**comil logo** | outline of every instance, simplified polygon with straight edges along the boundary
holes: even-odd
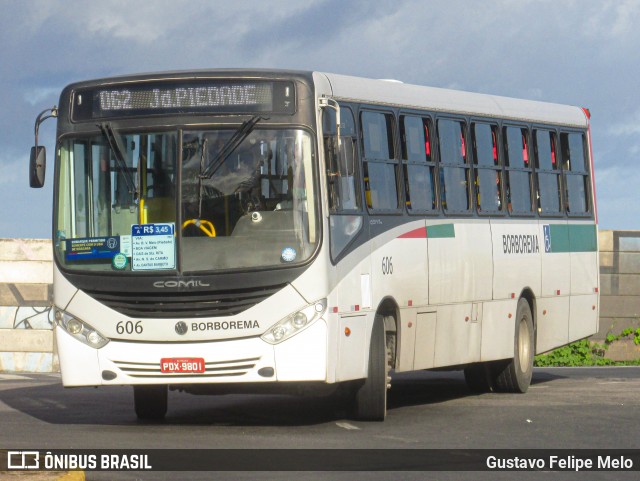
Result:
[[[182,288],[205,287],[210,287],[210,284],[204,282],[200,280],[191,280],[185,281],[181,280],[179,281],[171,280],[166,281],[158,281],[153,283],[154,288]]]
[[[36,470],[40,468],[40,464],[39,460],[40,454],[38,451],[7,451],[7,470]]]

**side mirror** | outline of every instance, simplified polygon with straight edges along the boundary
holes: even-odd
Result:
[[[31,148],[29,169],[30,183],[30,187],[35,188],[39,188],[44,187],[46,166],[46,150],[44,146],[36,146]]]
[[[44,186],[46,165],[46,151],[44,146],[38,146],[38,133],[40,124],[45,120],[49,118],[58,116],[58,110],[56,106],[52,107],[52,108],[43,110],[36,118],[34,129],[35,137],[35,146],[31,148],[29,169],[30,183],[30,187],[35,188],[40,188]]]

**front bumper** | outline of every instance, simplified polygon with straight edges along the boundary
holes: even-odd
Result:
[[[318,319],[311,326],[278,345],[270,345],[258,337],[220,341],[169,343],[155,342],[111,341],[101,349],[95,349],[76,340],[60,327],[56,327],[56,337],[63,383],[64,387],[81,386],[162,384],[246,383],[308,381],[327,381],[327,325],[323,319]],[[204,358],[206,372],[197,374],[161,373],[160,362],[161,358]]]

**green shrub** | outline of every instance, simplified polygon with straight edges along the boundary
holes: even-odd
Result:
[[[581,340],[562,347],[543,355],[535,356],[534,361],[534,366],[541,367],[553,367],[594,366],[611,366],[640,365],[640,359],[628,361],[615,361],[606,357],[606,351],[610,345],[614,342],[628,337],[632,337],[635,344],[640,346],[640,327],[636,328],[629,327],[625,329],[618,335],[610,333],[606,336],[604,345],[593,343],[586,339]]]
[[[596,344],[592,345],[590,341],[584,339],[559,348],[549,353],[534,357],[534,365],[538,367],[561,366],[587,366],[616,365],[614,361],[603,356],[605,351],[600,345]]]

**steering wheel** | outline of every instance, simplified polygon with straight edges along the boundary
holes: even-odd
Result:
[[[211,222],[207,220],[197,219],[189,219],[184,222],[182,226],[183,231],[187,226],[194,224],[197,227],[209,237],[216,237],[216,231],[214,226]]]

